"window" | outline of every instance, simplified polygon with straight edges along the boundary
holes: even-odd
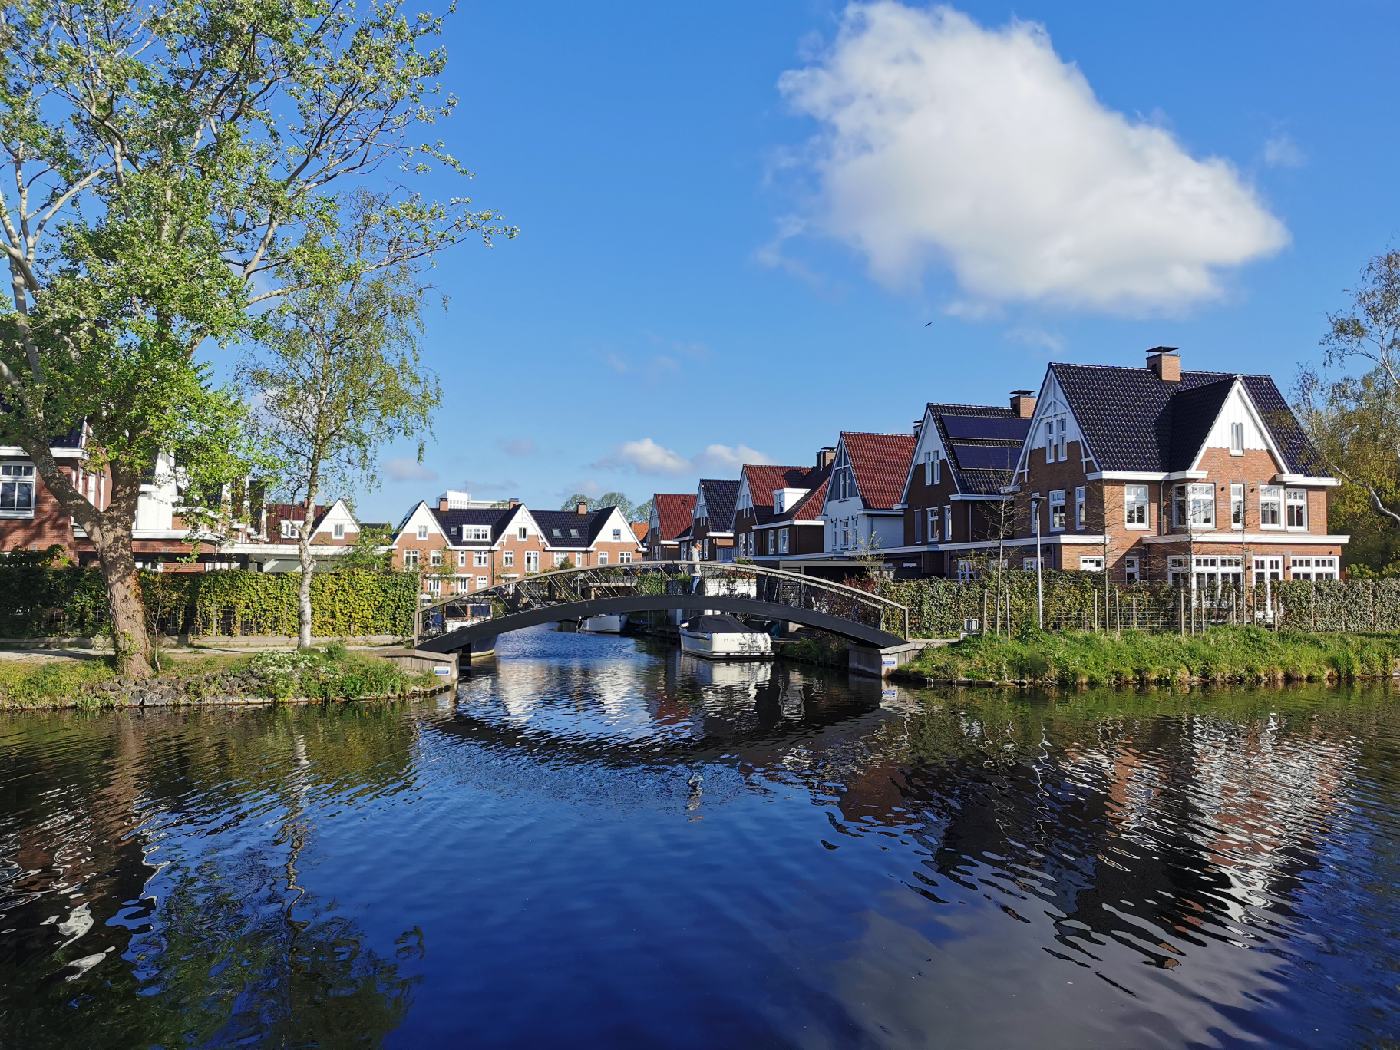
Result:
[[[420,552],[416,550],[410,549],[402,552],[404,570],[416,570],[419,565]]]
[[[1124,558],[1124,569],[1125,581],[1129,583],[1136,583],[1141,581],[1140,563],[1138,555],[1131,555]]]
[[[789,533],[787,528],[778,530],[779,553],[786,554],[789,550]]]
[[[336,539],[343,539],[345,536],[345,527],[344,523],[335,523],[332,530],[333,538]]]
[[[1046,420],[1043,427],[1044,433],[1045,460],[1046,464],[1055,462],[1054,420]]]
[[[1039,566],[1039,559],[1032,557],[1027,557],[1022,559],[1022,569],[1033,571],[1037,570]]]
[[[630,552],[619,552],[619,564],[631,564],[633,560],[633,554]]]
[[[296,521],[285,519],[280,522],[280,534],[282,539],[300,539],[300,523]]]
[[[766,539],[766,543],[767,553],[771,555],[775,553],[775,546],[776,540],[774,532],[770,530],[767,534]]]
[[[1269,485],[1260,485],[1260,506],[1259,523],[1261,528],[1282,528],[1282,512],[1283,490],[1281,486]]]
[[[463,551],[459,551],[456,555],[457,566],[460,568],[466,567],[467,563],[467,552]]]
[[[1067,421],[1064,417],[1060,417],[1056,422],[1056,453],[1058,461],[1065,461],[1067,457]]]
[[[539,571],[540,565],[540,555],[538,551],[529,551],[525,553],[525,571],[533,573]]]
[[[1230,454],[1237,456],[1242,455],[1244,450],[1244,426],[1243,422],[1232,422],[1230,425]]]
[[[518,539],[525,540],[528,538],[528,527],[524,526],[520,526],[517,531]]]
[[[489,526],[465,525],[461,527],[461,532],[463,540],[477,541],[485,541],[490,539],[490,530]]]
[[[958,581],[963,583],[975,581],[979,575],[972,560],[968,559],[959,559],[956,568],[956,577]]]
[[[916,510],[913,515],[914,539],[916,544],[923,542],[923,525],[924,517]]]
[[[490,566],[490,553],[486,551],[478,551],[473,553],[473,565],[478,568]]]
[[[428,536],[428,528],[427,524],[417,525],[416,535],[419,540],[425,540]]]
[[[928,508],[925,512],[927,541],[930,543],[938,542],[940,538],[940,515],[937,508]]]
[[[502,563],[504,567],[514,567],[514,552],[508,550],[503,552],[502,559]]]
[[[608,564],[608,554],[605,550],[598,552],[598,559],[597,564],[600,566],[604,566]],[[709,540],[706,540],[707,548],[708,549]]]
[[[1124,523],[1127,528],[1144,529],[1149,526],[1149,493],[1147,485],[1125,485],[1124,490]]]
[[[1176,584],[1184,582],[1190,577],[1187,568],[1187,560],[1185,556],[1170,556],[1167,560],[1167,576],[1169,584]]]
[[[611,533],[612,539],[616,541],[621,539],[622,534],[620,529],[614,528]]]
[[[1245,486],[1241,483],[1231,483],[1230,489],[1231,525],[1232,529],[1241,530],[1244,526]]]
[[[952,521],[952,513],[951,506],[945,506],[943,517],[943,530],[942,534],[947,542],[952,542],[953,538]]]
[[[1211,591],[1218,591],[1225,587],[1237,587],[1241,585],[1243,577],[1242,558],[1238,556],[1207,556],[1193,558],[1196,588]]]
[[[440,595],[442,582],[440,577],[431,576],[426,581],[427,592],[434,596]]]
[[[1313,556],[1291,556],[1290,561],[1290,577],[1295,580],[1335,580],[1339,578],[1337,557]]]
[[[433,550],[429,556],[429,564],[433,567],[440,567],[443,563],[443,555],[441,550]]]
[[[1084,529],[1086,514],[1086,490],[1084,486],[1079,486],[1074,489],[1075,503],[1075,524],[1076,530],[1080,530]]]
[[[1052,490],[1049,494],[1049,531],[1063,531],[1065,527],[1066,514],[1065,507],[1065,490]]]
[[[487,576],[476,576],[476,586],[477,590],[482,590],[486,588],[488,583]]]
[[[932,457],[933,477],[933,484],[937,485],[941,483],[941,455],[935,452]]]
[[[454,577],[454,586],[455,592],[459,594],[468,593],[470,590],[470,576],[459,575]]]
[[[1283,558],[1279,556],[1255,556],[1253,560],[1253,568],[1254,582],[1278,582],[1283,580]]]
[[[554,567],[556,568],[561,567],[567,556],[561,552],[555,552],[552,556],[552,562]]]
[[[1102,556],[1081,556],[1079,559],[1079,567],[1080,571],[1093,572],[1102,572],[1104,568],[1104,560]]]
[[[1215,492],[1214,485],[1210,483],[1194,483],[1183,485],[1176,485],[1173,491],[1173,521],[1176,528],[1210,529],[1215,527]]]
[[[1307,501],[1307,490],[1290,488],[1285,491],[1285,519],[1287,528],[1295,530],[1306,530],[1308,524]]]

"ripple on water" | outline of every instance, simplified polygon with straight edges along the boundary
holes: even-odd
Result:
[[[674,1045],[1158,1045],[1378,1043],[1395,1038],[1397,770],[1400,734],[1393,698],[1383,689],[1038,696],[880,689],[878,683],[781,665],[712,665],[628,639],[531,631],[503,640],[499,659],[472,672],[454,701],[395,707],[4,716],[0,721],[0,1043],[29,1046],[318,1042],[642,1043]]]

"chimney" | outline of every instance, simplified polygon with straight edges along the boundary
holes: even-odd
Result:
[[[1024,419],[1032,418],[1036,404],[1036,396],[1031,390],[1021,389],[1012,391],[1010,395],[1010,408],[1017,417]]]
[[[516,509],[522,504],[518,497],[510,497],[507,502],[507,509]]]
[[[918,437],[921,431],[923,421],[923,417],[922,417],[914,421],[912,430],[913,436]]]
[[[576,513],[580,515],[587,515],[589,508],[589,504],[585,501],[581,500],[576,503]]]
[[[438,504],[439,511],[444,512],[448,511],[450,508],[450,501],[447,494],[442,494],[439,499]]]
[[[819,470],[828,468],[834,462],[836,451],[835,447],[827,447],[819,448],[816,460],[816,465]]]
[[[1177,347],[1158,346],[1148,349],[1148,366],[1163,383],[1179,383],[1181,378],[1181,363]]]

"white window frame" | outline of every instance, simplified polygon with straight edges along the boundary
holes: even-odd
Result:
[[[956,578],[958,582],[963,583],[972,582],[979,578],[979,574],[972,559],[959,559],[956,564]]]
[[[1077,532],[1083,530],[1085,524],[1086,510],[1086,486],[1076,486],[1074,490],[1075,506],[1075,528]]]
[[[1246,505],[1246,486],[1242,483],[1231,483],[1229,487],[1230,499],[1230,527],[1235,530],[1242,531],[1244,527],[1244,520]]]
[[[930,507],[925,510],[925,542],[930,543],[940,542],[942,537],[940,532],[941,518],[938,508]]]
[[[631,564],[633,561],[633,553],[624,551],[619,553],[618,560],[618,564]]]
[[[1244,453],[1244,423],[1240,421],[1230,422],[1230,443],[1229,448],[1231,456],[1242,456]]]
[[[407,571],[415,570],[419,567],[420,557],[420,552],[416,549],[404,549],[402,553],[403,568]]]
[[[488,585],[488,577],[479,575],[475,577],[476,583],[476,587],[477,591],[485,589]]]
[[[567,558],[566,554],[562,552],[554,552],[552,555],[552,563],[555,568],[559,568]]]
[[[1172,555],[1167,558],[1167,579],[1169,584],[1175,585],[1183,579],[1189,583],[1191,579],[1187,556],[1180,555]]]
[[[1336,556],[1294,555],[1289,558],[1289,578],[1296,580],[1339,580],[1339,560]]]
[[[300,522],[290,519],[283,519],[280,523],[279,531],[282,539],[300,539]]]
[[[1307,490],[1296,488],[1285,488],[1284,493],[1284,520],[1285,528],[1289,531],[1305,532],[1308,528],[1308,505]],[[1301,522],[1295,525],[1291,519],[1293,510],[1301,506]]]
[[[787,554],[789,551],[789,533],[787,528],[783,528],[778,531],[778,549],[780,554]]]
[[[502,566],[508,568],[514,567],[515,560],[514,551],[506,550],[502,554]]]
[[[1104,572],[1104,559],[1102,555],[1095,555],[1093,556],[1079,556],[1079,570],[1086,572]]]
[[[600,551],[596,553],[598,558],[597,565],[602,566],[606,566],[608,563],[608,553],[605,551]],[[708,544],[708,540],[705,542]]]
[[[419,524],[416,529],[416,537],[420,540],[426,540],[428,537],[429,529],[426,524]]]
[[[943,514],[943,525],[942,534],[945,538],[945,542],[953,542],[952,531],[952,511],[951,506],[945,506]]]
[[[1048,532],[1064,532],[1066,525],[1065,490],[1057,489],[1049,491],[1048,506]],[[1057,512],[1058,511],[1059,525],[1056,524]]]
[[[1064,416],[1060,416],[1056,422],[1056,448],[1057,460],[1061,462],[1066,461],[1067,457],[1067,421]]]
[[[478,568],[485,567],[489,567],[490,563],[490,552],[486,551],[477,551],[473,553],[473,566]]]
[[[1209,482],[1197,483],[1176,484],[1173,490],[1173,525],[1175,529],[1202,530],[1213,530],[1216,526],[1216,510],[1215,485]],[[1196,514],[1197,507],[1209,510],[1209,519]]]
[[[33,463],[20,461],[0,464],[0,501],[10,504],[0,509],[0,518],[11,519],[32,519],[35,515],[37,488],[35,467]],[[21,499],[21,493],[27,493],[27,506],[22,505],[25,501]]]
[[[443,552],[440,550],[434,550],[429,553],[429,565],[432,567],[441,567],[443,563]]]
[[[434,596],[439,596],[441,593],[441,578],[437,576],[430,576],[425,581],[427,593]]]
[[[1277,485],[1259,485],[1259,528],[1264,529],[1280,530],[1284,528],[1284,487]],[[1276,508],[1273,522],[1268,522],[1265,507],[1273,504]]]
[[[1280,555],[1255,555],[1253,559],[1253,582],[1281,582],[1284,578],[1284,558]]]
[[[1034,571],[1039,567],[1039,560],[1035,557],[1026,557],[1022,559],[1022,570]]]
[[[540,553],[537,551],[525,551],[524,567],[526,572],[538,572],[540,568]]]
[[[937,485],[941,484],[941,454],[936,451],[932,454],[933,476],[933,484]]]
[[[1139,555],[1129,555],[1124,557],[1124,572],[1125,582],[1130,583],[1136,583],[1141,582],[1141,572]]]
[[[338,522],[333,524],[332,529],[333,538],[338,540],[345,538],[346,530],[344,522]]]
[[[466,567],[467,563],[467,551],[457,551],[457,565],[460,569]]]
[[[1045,449],[1045,463],[1050,464],[1055,462],[1055,428],[1053,419],[1047,419],[1043,425]]]
[[[1150,508],[1151,502],[1149,485],[1143,484],[1129,484],[1124,486],[1124,527],[1130,529],[1145,530],[1150,527]],[[1134,520],[1140,516],[1141,520]]]

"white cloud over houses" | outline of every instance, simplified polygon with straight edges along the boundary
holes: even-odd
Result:
[[[772,462],[766,454],[742,444],[734,446],[711,444],[695,455],[688,457],[660,444],[650,437],[621,443],[607,456],[592,465],[599,469],[629,469],[643,474],[664,475],[677,475],[713,472],[735,472],[743,463],[761,463]]]
[[[438,473],[415,459],[408,457],[394,457],[384,462],[383,471],[391,481],[432,481],[438,478]]]
[[[1231,164],[1220,157],[1194,157],[1166,128],[1111,110],[1098,99],[1082,71],[1058,56],[1044,27],[1019,20],[991,30],[948,7],[924,10],[883,2],[848,7],[834,44],[804,68],[785,72],[778,86],[790,104],[822,125],[810,152],[820,192],[808,224],[859,249],[876,278],[889,286],[912,287],[931,262],[949,265],[965,295],[975,300],[1040,302],[1117,313],[1155,313],[1218,297],[1223,272],[1280,250],[1288,232]]]

